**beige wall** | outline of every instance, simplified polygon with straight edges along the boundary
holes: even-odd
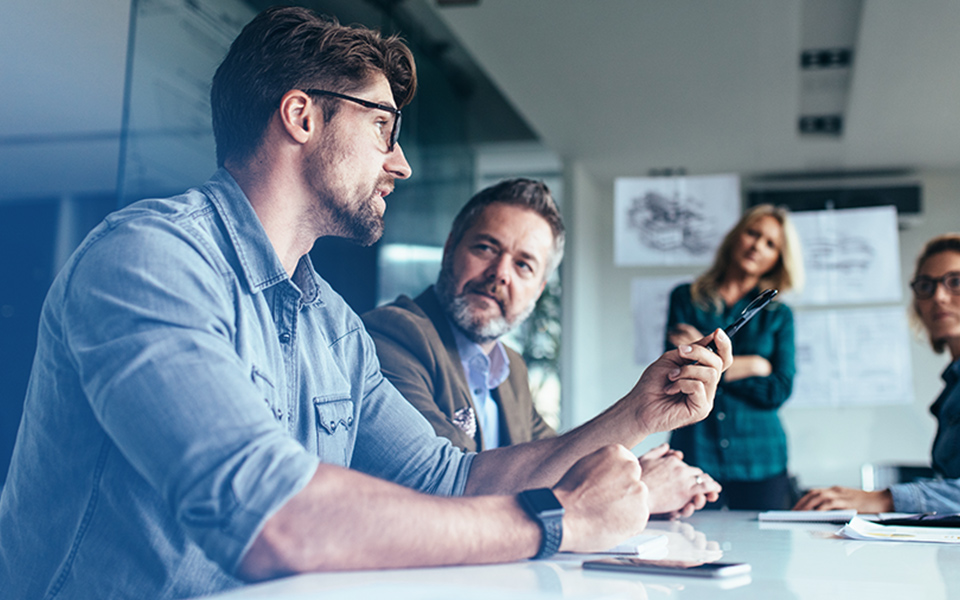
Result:
[[[622,268],[613,265],[613,180],[597,180],[580,164],[567,164],[565,216],[569,232],[568,250],[564,263],[563,428],[568,428],[587,420],[630,390],[642,371],[633,361],[633,326],[630,305],[630,282],[634,277],[690,273],[676,268]],[[788,403],[780,412],[790,440],[790,472],[799,476],[801,486],[833,484],[859,486],[860,465],[869,462],[927,463],[936,424],[927,409],[942,387],[939,376],[948,361],[945,355],[935,355],[922,340],[911,340],[915,398],[913,405],[860,408],[791,408]],[[901,263],[904,280],[912,273],[914,258],[928,238],[949,230],[960,231],[960,172],[930,172],[922,175],[924,210],[921,221],[900,232]],[[666,434],[659,434],[639,445],[637,453],[666,439]],[[863,348],[863,360],[883,349]],[[908,290],[904,281],[904,298]]]

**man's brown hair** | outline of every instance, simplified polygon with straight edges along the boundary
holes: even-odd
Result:
[[[366,85],[371,77],[380,72],[388,79],[395,103],[399,108],[409,103],[416,90],[416,69],[411,51],[397,36],[383,37],[376,31],[358,26],[342,26],[335,18],[323,16],[303,7],[273,7],[262,12],[243,28],[215,73],[211,90],[211,105],[218,166],[223,167],[226,161],[242,163],[256,151],[269,121],[284,95],[290,90],[313,88],[347,94]],[[326,122],[336,114],[338,104],[332,98],[321,99]]]

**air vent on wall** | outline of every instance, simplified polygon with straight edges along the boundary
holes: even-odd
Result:
[[[922,213],[922,187],[919,181],[907,171],[893,171],[882,174],[868,172],[843,174],[839,173],[820,174],[812,173],[758,177],[745,183],[745,189],[747,205],[752,206],[763,203],[785,206],[794,212],[815,210],[860,208],[880,206],[894,206],[897,211],[900,228],[906,228],[920,221]]]

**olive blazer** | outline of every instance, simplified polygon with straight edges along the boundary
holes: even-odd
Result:
[[[365,313],[362,318],[376,345],[382,372],[410,403],[424,415],[438,434],[451,440],[453,444],[467,451],[483,450],[481,425],[475,419],[476,411],[450,325],[432,286],[415,299],[402,295],[394,302]],[[510,348],[506,348],[510,371],[506,381],[490,393],[499,406],[501,445],[509,445],[554,436],[555,432],[542,418],[534,407],[529,387],[527,368],[521,356]]]

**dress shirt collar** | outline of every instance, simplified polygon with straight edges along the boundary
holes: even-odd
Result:
[[[468,338],[456,324],[447,317],[463,364],[466,370],[468,381],[472,380],[471,373],[479,370],[486,373],[487,388],[492,390],[502,384],[509,377],[509,360],[502,342],[497,340],[494,347],[489,356],[483,350],[481,346]]]

